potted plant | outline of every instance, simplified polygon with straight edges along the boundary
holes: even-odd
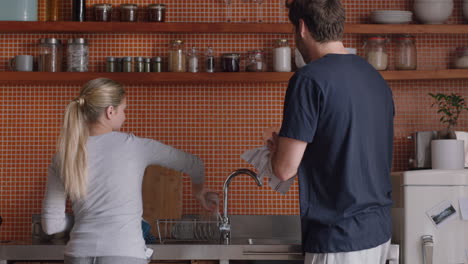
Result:
[[[429,93],[430,96],[436,100],[430,107],[437,106],[438,108],[437,113],[443,114],[442,115],[439,120],[442,124],[446,124],[448,126],[438,131],[437,136],[438,139],[431,141],[432,169],[463,169],[465,164],[464,141],[456,139],[455,129],[460,115],[464,110],[468,110],[468,108],[463,97],[454,93],[449,94],[437,93],[438,94]]]

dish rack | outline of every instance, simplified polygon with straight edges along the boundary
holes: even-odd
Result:
[[[219,243],[220,239],[220,232],[219,228],[222,222],[218,220],[209,220],[187,219],[178,220],[172,219],[158,219],[156,221],[159,239],[161,244],[178,243],[184,242],[189,243]]]

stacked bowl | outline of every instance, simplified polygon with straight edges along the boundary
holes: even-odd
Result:
[[[454,5],[453,0],[414,0],[414,11],[415,15],[420,22],[424,24],[442,24],[447,21],[452,14],[453,9]]]
[[[412,12],[408,11],[388,10],[373,10],[370,17],[372,22],[380,24],[403,24],[410,23],[412,20]]]
[[[463,14],[465,21],[468,21],[468,0],[463,0]]]

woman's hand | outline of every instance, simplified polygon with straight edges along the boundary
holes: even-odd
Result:
[[[204,186],[204,184],[192,184],[192,191],[193,195],[199,202],[202,207],[206,210],[211,212],[215,212],[218,208],[219,204],[219,197],[217,201],[213,200],[214,193],[217,197],[219,195],[218,194],[214,192],[207,190]]]

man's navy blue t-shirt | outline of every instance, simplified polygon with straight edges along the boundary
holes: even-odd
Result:
[[[291,78],[285,98],[283,122],[279,135],[308,143],[298,171],[303,245],[305,252],[318,253],[345,252],[368,249],[387,242],[391,236],[391,221],[390,212],[392,203],[390,175],[392,162],[393,142],[393,124],[394,108],[391,90],[378,72],[360,56],[346,54],[329,54],[306,65]]]

